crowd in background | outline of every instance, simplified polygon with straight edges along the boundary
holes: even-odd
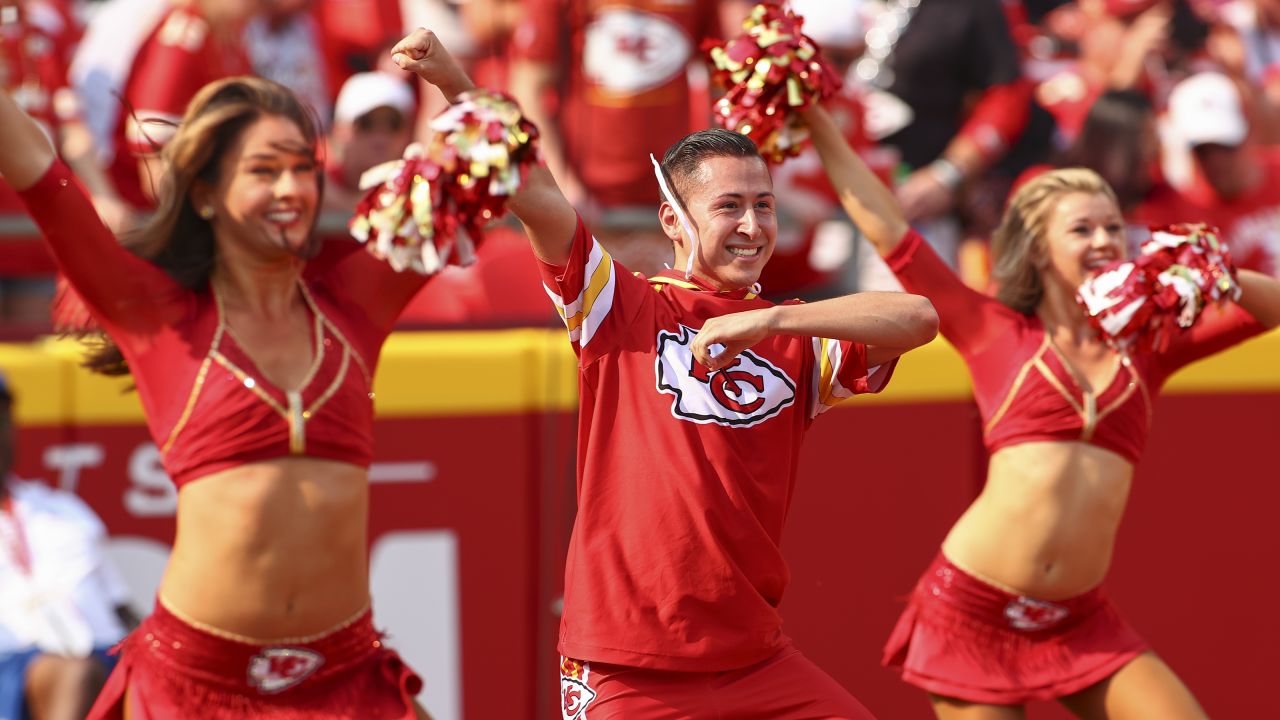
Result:
[[[701,48],[705,40],[734,35],[752,3],[739,0],[248,0],[0,0],[0,81],[42,123],[92,195],[105,223],[125,233],[147,214],[164,171],[160,151],[196,90],[219,77],[251,73],[278,80],[309,100],[327,130],[324,233],[339,235],[359,196],[358,178],[368,167],[396,158],[410,141],[425,139],[444,100],[391,65],[388,50],[407,28],[428,26],[468,63],[478,83],[512,93],[542,130],[543,154],[562,188],[612,254],[631,270],[651,274],[672,259],[654,213],[658,195],[649,159],[685,133],[711,125],[712,97]],[[908,217],[974,287],[985,287],[988,273],[985,245],[1011,188],[1048,167],[1079,164],[1095,169],[1117,189],[1137,244],[1148,225],[1200,220],[1220,226],[1240,266],[1280,273],[1280,122],[1280,0],[791,0],[812,35],[845,78],[844,89],[830,103],[854,147],[893,185]],[[892,288],[894,281],[843,215],[811,151],[774,169],[781,215],[777,249],[761,282],[766,296],[815,298],[853,289]],[[511,225],[492,233],[475,267],[447,272],[405,314],[408,322],[496,324],[545,321],[551,313],[528,262],[528,246]],[[37,242],[21,242],[21,207],[11,192],[0,187],[0,277],[0,328],[47,329],[53,265]]]

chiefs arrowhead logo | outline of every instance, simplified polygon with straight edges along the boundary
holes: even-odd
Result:
[[[299,684],[318,669],[324,662],[323,656],[313,651],[301,648],[275,647],[265,649],[250,660],[247,671],[249,685],[266,694],[278,693]]]
[[[672,413],[677,418],[701,424],[716,424],[732,427],[749,427],[767,420],[794,403],[796,386],[786,373],[769,361],[748,350],[741,353],[732,365],[713,372],[695,362],[689,346],[697,332],[681,324],[679,333],[660,331],[657,338],[657,391],[673,395]]]
[[[563,720],[577,720],[582,717],[587,707],[595,698],[597,693],[582,681],[562,676],[561,680],[562,700],[562,714]]]
[[[1008,602],[1004,612],[1005,616],[1012,628],[1025,631],[1033,631],[1048,628],[1060,622],[1068,616],[1069,611],[1064,607],[1048,602],[1025,597],[1020,597]]]

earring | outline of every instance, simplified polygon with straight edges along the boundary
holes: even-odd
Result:
[[[198,215],[203,219],[207,221],[212,219],[214,215],[214,207],[206,205],[201,207],[198,211]]]

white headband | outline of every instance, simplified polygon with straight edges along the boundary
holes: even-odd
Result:
[[[698,236],[691,223],[684,211],[682,205],[668,185],[666,175],[661,166],[651,152],[650,158],[663,196],[672,207],[685,232],[690,239],[690,247],[685,270],[686,280],[691,279],[694,259],[698,245]]]

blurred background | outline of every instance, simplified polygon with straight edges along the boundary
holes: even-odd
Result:
[[[199,86],[223,76],[251,73],[281,81],[310,101],[327,128],[324,236],[343,237],[362,172],[426,138],[444,99],[391,65],[387,51],[409,28],[431,27],[469,67],[477,83],[511,93],[541,128],[547,164],[602,243],[631,270],[651,274],[672,259],[656,220],[657,192],[648,158],[692,130],[709,127],[713,100],[701,44],[737,33],[751,3],[669,0],[0,0],[0,81],[46,128],[112,228],[124,233],[149,212],[157,150]],[[1037,173],[1065,164],[1092,167],[1117,188],[1136,248],[1150,225],[1199,220],[1219,226],[1239,266],[1280,274],[1280,0],[792,0],[846,83],[831,105],[854,147],[896,191],[909,217],[973,287],[988,287],[987,241],[1011,189]],[[576,375],[573,357],[517,224],[494,225],[472,267],[449,269],[426,285],[385,350],[377,379],[377,457],[372,473],[371,555],[376,617],[427,683],[421,699],[438,720],[558,717],[555,640],[565,547],[573,518]],[[1280,334],[1273,333],[1186,370],[1161,398],[1108,588],[1132,623],[1175,668],[1214,717],[1260,717],[1280,646],[1280,617],[1268,608],[1280,584],[1265,562],[1280,548],[1274,509],[1280,502]],[[985,472],[979,421],[960,358],[941,339],[905,358],[889,392],[827,413],[809,434],[784,549],[794,574],[782,611],[797,645],[883,718],[931,718],[926,698],[877,663],[904,597],[952,522],[977,493]],[[136,610],[149,609],[172,536],[176,498],[126,385],[78,370],[79,347],[52,337],[49,314],[57,270],[12,192],[0,182],[0,365],[13,390],[18,431],[16,474],[76,493],[101,517]],[[815,155],[807,153],[774,168],[780,226],[777,249],[761,281],[765,297],[815,299],[862,289],[894,289],[894,280],[841,212]],[[1047,703],[1032,708],[1034,718],[1067,717]]]

